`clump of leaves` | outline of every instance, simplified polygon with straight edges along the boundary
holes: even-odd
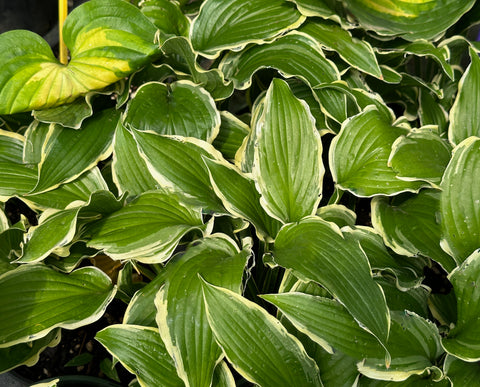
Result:
[[[0,35],[0,115],[0,198],[3,207],[17,197],[38,215],[13,220],[0,211],[0,370],[36,363],[40,351],[57,343],[61,329],[74,329],[98,320],[114,297],[128,304],[122,324],[107,326],[95,338],[144,386],[231,386],[251,383],[262,386],[298,386],[469,385],[478,379],[480,354],[479,290],[480,264],[480,46],[474,41],[480,8],[473,0],[394,2],[387,0],[214,0],[196,1],[144,0],[137,6],[121,0],[91,0],[72,11],[62,31],[71,56],[68,65],[59,64],[47,43],[29,31],[11,31]]]

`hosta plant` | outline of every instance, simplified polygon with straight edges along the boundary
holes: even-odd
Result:
[[[57,345],[63,332],[97,322],[115,298],[125,305],[122,323],[103,327],[95,337],[140,386],[472,386],[479,382],[480,366],[480,46],[475,41],[480,9],[474,0],[391,1],[351,0],[147,0],[141,1],[91,0],[70,12],[62,31],[70,57],[67,65],[59,62],[46,42],[32,32],[16,30],[0,34],[0,372],[35,363],[45,347]],[[14,217],[10,208],[23,202],[23,215]]]

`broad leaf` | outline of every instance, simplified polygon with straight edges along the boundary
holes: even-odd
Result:
[[[227,163],[221,163],[208,159],[204,159],[209,171],[212,185],[218,197],[221,199],[224,206],[231,214],[247,220],[254,225],[261,239],[273,241],[281,225],[277,220],[270,217],[263,208],[260,203],[261,197],[255,187],[255,182],[243,173]]]
[[[86,246],[101,249],[114,260],[133,259],[148,263],[162,262],[169,258],[182,237],[188,232],[195,229],[204,229],[200,210],[187,207],[181,204],[176,196],[168,193],[156,192],[151,192],[141,195],[135,200],[120,210],[89,226],[87,233],[91,237]]]
[[[373,50],[370,44],[352,37],[349,32],[333,22],[317,20],[318,21],[310,21],[302,25],[299,31],[307,34],[312,37],[328,50],[332,50],[339,54],[347,63],[361,71],[378,78],[382,78],[382,73]]]
[[[478,316],[478,312],[480,305],[480,291],[477,285],[477,282],[480,275],[480,251],[477,250],[449,275],[449,279],[453,286],[457,302],[457,320],[447,337],[442,340],[442,343],[447,352],[465,361],[472,362],[480,360],[480,325]]]
[[[480,137],[480,122],[477,113],[480,108],[480,58],[475,50],[470,49],[471,63],[463,75],[458,85],[458,93],[456,97],[455,102],[450,112],[450,125],[448,131],[449,140],[454,144],[458,144],[470,136],[475,136]]]
[[[212,387],[235,387],[236,385],[235,380],[230,369],[225,361],[222,361],[216,366],[213,377],[212,383]]]
[[[7,131],[0,129],[0,162],[23,163],[23,152],[25,140],[24,136],[16,133]]]
[[[150,82],[143,85],[137,90],[135,96],[128,104],[123,123],[127,128],[169,135],[178,135],[188,137],[194,137],[211,143],[218,133],[220,125],[220,115],[211,96],[202,88],[188,81],[179,81],[168,85],[157,82]]]
[[[188,33],[190,25],[190,21],[187,16],[184,15],[181,10],[178,3],[167,0],[148,0],[141,2],[140,7],[142,13],[158,28],[164,33],[168,35],[171,34],[173,35],[188,36]]]
[[[70,51],[71,60],[67,66],[60,64],[54,56],[47,42],[35,33],[24,30],[13,30],[0,35],[0,44],[5,53],[0,60],[0,67],[4,69],[0,77],[0,98],[2,102],[0,114],[11,114],[17,112],[46,108],[72,102],[78,97],[94,89],[101,89],[133,72],[142,66],[158,53],[158,48],[154,41],[156,28],[138,9],[127,2],[119,0],[93,0],[81,5],[71,12],[65,22],[63,29],[63,38]]]
[[[367,107],[363,112],[351,118],[343,124],[339,135],[334,138],[331,145],[329,154],[330,166],[334,181],[341,188],[352,192],[357,196],[367,197],[381,194],[386,195],[393,195],[405,191],[417,191],[423,183],[403,181],[397,178],[394,170],[388,166],[387,162],[390,154],[392,145],[399,136],[408,134],[408,130],[391,124],[379,111],[372,107]]]
[[[0,309],[2,316],[0,323],[0,348],[39,339],[45,336],[53,329],[57,327],[72,329],[92,323],[102,316],[107,306],[113,298],[116,290],[107,276],[97,268],[87,267],[79,269],[68,275],[60,273],[43,265],[25,265],[0,276],[0,291],[2,295],[0,302]]]
[[[382,236],[386,245],[394,250],[397,254],[411,256],[422,255],[430,258],[441,264],[445,270],[450,271],[456,266],[455,261],[441,249],[440,244],[442,229],[437,215],[440,208],[440,192],[436,190],[423,190],[414,196],[401,196],[390,199],[379,197],[372,201],[372,225]]]
[[[419,107],[418,113],[421,125],[423,126],[430,125],[437,125],[439,133],[443,134],[447,128],[447,123],[448,115],[446,112],[444,107],[440,104],[438,99],[431,93],[427,90],[420,90],[419,101],[420,106]]]
[[[345,3],[351,12],[360,22],[363,27],[373,30],[378,34],[390,36],[399,35],[405,39],[411,41],[418,39],[425,39],[429,40],[438,38],[441,35],[475,4],[475,0],[467,0],[460,2],[456,0],[409,1],[395,2],[391,0],[346,0]]]
[[[237,152],[242,145],[245,138],[250,132],[249,126],[232,114],[226,111],[220,112],[221,122],[219,132],[212,144],[215,148],[219,150],[226,159],[234,160]]]
[[[233,49],[237,50],[252,42],[258,43],[280,34],[286,30],[294,28],[301,24],[306,19],[296,9],[293,4],[280,0],[235,0],[227,2],[220,0],[207,0],[202,5],[198,16],[194,21],[191,29],[190,36],[194,49],[203,55],[212,58],[218,56],[223,49]]]
[[[161,188],[170,188],[182,195],[183,199],[195,205],[211,210],[223,212],[222,204],[215,194],[211,185],[208,171],[202,157],[222,160],[221,154],[208,143],[190,138],[161,136],[153,133],[145,133],[134,131],[133,133],[139,149],[146,162],[154,178],[158,181]]]
[[[467,386],[472,386],[480,380],[480,365],[476,362],[465,362],[451,355],[447,355],[444,364],[444,371],[447,377],[452,383],[452,385]]]
[[[425,128],[418,129],[418,131],[414,130],[406,136],[401,136],[392,144],[392,150],[387,164],[397,173],[397,177],[403,180],[410,181],[420,180],[429,182],[435,185],[439,184],[442,178],[445,168],[450,160],[452,148],[448,142],[435,133]]]
[[[338,227],[350,226],[354,227],[356,220],[356,216],[355,212],[342,205],[334,204],[330,204],[332,205],[322,206],[317,210],[316,215],[327,221],[335,223]]]
[[[384,295],[381,289],[373,280],[369,263],[358,242],[345,240],[338,226],[316,217],[309,217],[297,223],[284,226],[280,231],[275,241],[274,260],[280,266],[291,269],[300,279],[318,282],[328,290],[342,303],[358,322],[375,335],[381,342],[385,343],[387,339],[389,330],[389,314]]]
[[[38,170],[36,166],[6,162],[0,162],[0,199],[4,201],[13,196],[23,195],[28,193],[35,187],[37,180]]]
[[[184,385],[180,378],[178,378],[173,361],[165,348],[165,346],[157,330],[153,328],[134,325],[119,325],[111,325],[98,332],[95,337],[127,370],[136,375],[141,386],[143,387],[159,385],[167,387],[180,387]]]
[[[234,241],[222,234],[215,234],[191,245],[184,254],[176,256],[166,266],[165,285],[159,293],[155,301],[158,311],[156,320],[167,349],[173,358],[179,375],[188,386],[205,386],[211,384],[215,366],[222,357],[222,352],[214,338],[207,319],[199,275],[214,283],[240,294],[243,272],[251,253],[250,248],[240,252]]]
[[[283,80],[275,79],[267,93],[264,112],[256,128],[255,166],[253,171],[261,196],[261,204],[270,215],[279,220],[286,223],[299,220],[305,216],[314,214],[320,200],[324,170],[321,156],[322,152],[321,140],[307,105],[303,102],[295,98],[288,86]]]
[[[305,16],[310,17],[314,17],[331,18],[337,15],[335,12],[329,5],[328,1],[322,0],[288,0],[296,4],[299,11]]]
[[[113,137],[120,113],[111,109],[100,112],[85,122],[82,130],[75,130],[58,126],[54,126],[48,137],[47,141],[44,145],[42,159],[39,165],[39,172],[38,181],[33,192],[38,193],[53,189],[64,183],[74,180],[87,170],[95,166],[100,160],[104,160],[111,154]]]
[[[278,386],[283,385],[304,387],[309,386],[322,386],[319,371],[315,363],[306,353],[299,341],[288,333],[278,320],[254,303],[229,290],[217,287],[204,283],[203,288],[208,320],[218,343],[222,348],[228,360],[242,376],[253,383],[263,386]]]
[[[148,191],[157,189],[158,184],[151,174],[145,161],[141,156],[137,147],[137,144],[132,134],[119,122],[116,129],[113,144],[113,153],[112,176],[120,195],[127,191],[132,197]]]
[[[459,263],[463,262],[473,251],[480,247],[480,179],[476,178],[480,175],[480,138],[470,137],[462,142],[454,149],[452,158],[445,171],[441,185],[442,191],[440,202],[441,223],[443,233],[442,248],[453,257]]]

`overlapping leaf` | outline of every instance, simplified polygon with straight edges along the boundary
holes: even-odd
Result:
[[[158,54],[158,48],[154,43],[156,28],[137,8],[122,0],[96,0],[90,1],[75,9],[66,20],[63,29],[63,38],[70,50],[71,60],[67,66],[60,64],[54,56],[47,42],[33,32],[22,30],[10,31],[0,35],[0,43],[5,53],[0,60],[0,66],[4,69],[0,78],[0,97],[2,101],[1,114],[11,114],[17,112],[46,108],[72,102],[78,97],[94,89],[100,89],[124,77],[148,62],[150,57]]]

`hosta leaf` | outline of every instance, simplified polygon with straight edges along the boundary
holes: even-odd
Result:
[[[14,226],[0,233],[0,275],[8,271],[14,270],[18,265],[13,263],[13,259],[17,258],[21,251],[21,245],[25,232],[25,230],[19,227]]]
[[[0,162],[23,163],[23,151],[25,139],[22,135],[12,132],[7,131],[0,129]]]
[[[127,191],[131,196],[135,196],[150,190],[155,190],[158,184],[151,174],[145,161],[141,156],[138,150],[136,141],[131,133],[120,123],[119,123],[116,129],[113,145],[113,151],[112,176],[120,195]]]
[[[182,237],[188,232],[194,229],[203,229],[201,212],[184,206],[180,203],[175,195],[159,192],[150,192],[141,195],[135,200],[120,210],[89,226],[87,233],[91,236],[87,246],[101,249],[114,260],[133,259],[149,263],[162,262],[169,258]]]
[[[0,233],[1,233],[9,228],[9,223],[8,219],[5,214],[3,210],[0,207]]]
[[[437,215],[440,209],[440,192],[436,190],[423,190],[414,196],[401,196],[390,199],[379,197],[372,201],[372,225],[382,236],[386,245],[401,255],[414,256],[419,254],[430,258],[441,264],[445,270],[450,271],[456,266],[455,261],[440,248],[441,232],[441,226]]]
[[[371,274],[369,263],[358,242],[345,240],[337,226],[316,217],[309,217],[295,224],[287,225],[281,229],[275,241],[274,260],[280,266],[291,269],[301,279],[314,281],[320,283],[341,302],[360,324],[365,327],[383,342],[387,340],[389,329],[389,314],[384,295],[381,289],[374,281]]]
[[[437,38],[473,6],[476,0],[468,0],[460,2],[453,0],[449,0],[441,1],[437,0],[427,1],[429,0],[395,2],[391,0],[346,0],[345,3],[351,12],[360,22],[363,27],[374,30],[377,34],[390,36],[395,35],[400,35],[405,39],[411,41],[418,39],[425,39],[429,40]]]
[[[273,240],[280,227],[280,222],[270,217],[265,211],[259,202],[261,197],[256,189],[254,181],[227,163],[221,163],[208,159],[204,159],[210,173],[211,181],[215,191],[226,209],[233,215],[246,219],[254,225],[259,235],[263,239]]]
[[[168,85],[156,82],[152,82],[142,85],[137,91],[134,98],[129,103],[125,114],[123,124],[128,128],[144,131],[154,132],[159,134],[176,135],[198,138],[211,143],[218,133],[220,125],[220,115],[211,96],[202,88],[188,81],[179,81]]]
[[[288,333],[278,320],[254,303],[229,290],[217,287],[204,283],[203,288],[208,320],[213,331],[215,337],[229,361],[241,375],[251,382],[263,386],[278,386],[282,385],[295,386],[322,386],[319,371],[315,363],[306,353],[299,341]]]
[[[327,352],[332,353],[340,352],[359,360],[369,357],[385,354],[385,349],[373,335],[362,329],[352,316],[338,301],[302,293],[290,292],[288,293],[262,295],[262,297],[276,306],[293,324],[299,330],[324,348]]]
[[[217,198],[211,185],[208,171],[202,157],[222,160],[221,154],[208,143],[190,138],[161,136],[153,133],[145,133],[134,131],[133,134],[138,145],[140,152],[146,161],[153,176],[159,183],[161,188],[170,188],[182,195],[183,199],[210,210],[224,212],[220,199]]]
[[[0,46],[4,49],[5,53],[0,60],[0,66],[5,70],[0,77],[0,98],[3,102],[0,110],[0,114],[11,114],[17,112],[46,108],[72,102],[78,97],[94,89],[101,89],[133,72],[149,61],[149,57],[158,53],[158,48],[154,41],[156,28],[138,9],[125,1],[115,0],[94,0],[83,4],[70,13],[63,26],[63,36],[65,43],[70,50],[71,60],[67,66],[60,64],[54,56],[47,42],[33,32],[22,30],[8,31],[0,36]]]
[[[316,215],[327,221],[335,223],[338,227],[349,226],[354,226],[356,220],[356,216],[355,212],[342,205],[332,204],[333,205],[322,206],[317,210]]]
[[[334,12],[328,4],[328,0],[289,0],[296,4],[298,9],[304,16],[311,17],[315,17],[330,18],[336,16],[335,10]]]
[[[197,57],[193,50],[191,43],[187,38],[181,37],[172,37],[165,41],[161,48],[164,54],[166,63],[170,63],[172,58],[174,63],[172,65],[178,76],[180,76],[182,67],[187,67],[191,75],[193,82],[205,88],[215,100],[219,100],[227,98],[233,93],[233,83],[225,81],[223,73],[216,68],[208,70],[203,69],[197,62]],[[178,58],[182,58],[184,62],[183,66],[178,66]]]
[[[112,299],[116,290],[107,276],[97,268],[87,267],[79,269],[68,275],[60,273],[43,265],[25,265],[8,272],[0,276],[0,289],[2,296],[0,300],[0,309],[2,316],[0,323],[0,348],[26,342],[44,337],[53,329],[57,327],[72,329],[89,324],[99,319]]]
[[[452,158],[445,171],[441,185],[442,191],[440,199],[441,224],[443,233],[442,248],[451,255],[460,263],[464,260],[476,249],[480,247],[480,181],[477,177],[480,173],[480,138],[470,137],[462,142],[454,149]]]
[[[303,32],[312,37],[328,50],[333,50],[339,54],[347,63],[361,71],[378,78],[382,78],[382,73],[380,69],[374,52],[369,43],[353,38],[347,30],[342,29],[339,25],[329,21],[315,20],[317,21],[310,21],[302,25],[299,31]]]
[[[38,194],[24,195],[21,197],[23,201],[27,202],[32,208],[39,208],[44,209],[49,208],[60,209],[64,209],[71,203],[75,201],[82,201],[87,202],[93,192],[109,189],[101,174],[100,170],[96,167],[95,167],[85,172],[78,178],[68,183],[61,185],[55,189]]]
[[[141,2],[140,7],[142,13],[149,18],[150,21],[165,34],[170,34],[184,36],[188,36],[188,33],[190,25],[190,20],[182,12],[178,3],[167,0],[148,0]]]
[[[428,125],[438,125],[439,133],[442,134],[446,131],[447,127],[447,123],[448,115],[445,110],[443,106],[440,104],[438,99],[434,97],[432,93],[431,93],[426,90],[420,90],[419,100],[419,104],[420,104],[418,113],[421,125],[423,126]]]
[[[54,347],[60,342],[60,329],[56,330],[53,330],[45,336],[32,342],[22,343],[14,345],[13,346],[0,349],[0,373],[6,372],[18,366],[23,365],[31,366],[37,363],[40,357],[41,352],[47,347]]]
[[[23,162],[27,164],[37,164],[41,162],[42,156],[42,152],[44,145],[48,138],[52,130],[52,126],[48,124],[34,120],[28,127],[25,133],[25,144],[23,154]]]
[[[330,166],[334,180],[340,188],[350,191],[356,195],[367,197],[381,194],[386,195],[393,195],[405,191],[417,191],[423,183],[403,181],[397,178],[394,170],[387,165],[393,142],[400,136],[408,134],[408,130],[397,126],[392,126],[379,111],[372,107],[367,107],[364,111],[345,122],[338,136],[333,139],[329,154]]]
[[[330,60],[326,59],[319,43],[309,36],[298,32],[292,32],[267,44],[251,46],[240,52],[232,52],[226,55],[219,67],[227,79],[231,79],[237,89],[244,89],[250,86],[254,73],[261,68],[276,68],[287,78],[298,77],[312,87],[322,84],[332,82],[340,79],[339,73],[335,65]],[[324,111],[339,122],[343,121],[346,117],[345,97],[340,93],[330,90],[322,90],[317,96]],[[315,66],[310,65],[315,62]]]
[[[98,332],[95,337],[114,357],[120,361],[125,368],[136,376],[141,386],[143,387],[159,385],[167,387],[180,387],[184,385],[180,378],[178,378],[173,361],[165,348],[165,346],[157,330],[153,328],[134,325],[118,325],[111,325]]]
[[[90,99],[92,93],[88,93],[86,98],[79,98],[70,103],[42,110],[33,111],[33,114],[36,120],[46,123],[57,123],[65,127],[76,129],[80,129],[83,121],[87,118],[93,115],[93,110]]]
[[[179,375],[188,386],[206,386],[211,384],[215,366],[222,357],[222,352],[214,338],[207,319],[199,275],[206,278],[210,282],[229,289],[237,293],[241,291],[242,278],[243,272],[251,252],[248,247],[241,253],[234,241],[222,234],[215,234],[189,247],[184,254],[174,257],[166,267],[166,275],[165,287],[159,292],[155,302],[158,311],[156,320],[167,349],[173,358]]]
[[[477,285],[477,282],[480,275],[480,251],[477,250],[449,275],[449,279],[453,286],[457,302],[457,320],[454,326],[450,331],[447,337],[442,340],[442,343],[447,352],[465,361],[472,362],[480,360],[480,324],[478,315],[478,311],[480,306],[480,291]]]
[[[305,18],[296,9],[294,4],[279,0],[235,0],[227,2],[220,0],[207,0],[201,6],[199,15],[194,21],[191,29],[190,36],[194,49],[203,55],[212,58],[218,56],[223,49],[239,49],[252,42],[259,43],[280,34],[286,30],[294,28],[301,24]]]
[[[448,130],[449,140],[454,144],[458,144],[470,136],[475,136],[480,137],[480,121],[477,114],[480,104],[480,93],[479,89],[480,81],[480,58],[475,50],[470,49],[471,62],[467,69],[460,80],[458,87],[458,93],[456,97],[455,102],[450,112],[450,125]]]
[[[223,361],[217,365],[214,373],[212,383],[212,387],[236,387],[235,380],[230,369],[225,361]]]
[[[370,379],[365,377],[361,377],[357,386],[360,387],[416,387],[420,386],[425,387],[451,387],[451,383],[446,379],[440,379],[442,378],[440,369],[434,368],[435,369],[429,370],[425,373],[427,375],[412,375],[407,379],[403,381],[389,381]]]
[[[452,385],[457,386],[464,386],[475,385],[480,379],[480,366],[477,361],[476,363],[469,362],[465,362],[451,355],[447,355],[444,364],[444,371],[447,377],[452,383]]]
[[[38,262],[45,258],[56,248],[62,247],[71,242],[75,234],[77,218],[80,208],[67,209],[69,210],[57,211],[53,213],[49,211],[43,213],[39,220],[39,225],[35,227],[31,227],[27,236],[27,241],[23,246],[22,256],[15,262],[20,263],[27,263]]]
[[[395,259],[388,251],[381,236],[375,232],[372,228],[361,226],[350,228],[343,228],[342,231],[345,239],[359,242],[369,261],[370,265],[374,271],[387,272],[393,274],[396,278],[397,286],[403,290],[413,287],[419,286],[423,279],[422,270],[426,262],[418,257],[419,264],[417,270],[411,262],[405,257]]]
[[[448,142],[435,133],[424,128],[423,130],[413,131],[406,136],[401,136],[392,144],[392,152],[389,157],[388,164],[397,173],[397,177],[406,180],[420,180],[429,182],[436,185],[440,183],[442,176],[447,165],[450,160],[452,148]]]
[[[238,150],[242,145],[245,138],[250,132],[250,127],[232,114],[226,111],[220,112],[221,119],[221,123],[218,135],[213,142],[213,146],[221,152],[226,159],[234,160]]]
[[[81,130],[75,130],[59,126],[55,126],[50,133],[47,141],[44,147],[42,159],[39,165],[39,171],[38,182],[33,192],[37,193],[53,189],[63,183],[67,183],[74,180],[86,171],[96,165],[98,161],[102,160],[108,157],[112,150],[112,143],[113,137],[120,113],[113,110],[106,110],[97,114],[86,122]]]
[[[325,351],[317,344],[317,348],[314,359],[321,370],[321,377],[324,387],[350,386],[354,386],[357,379],[358,379],[359,375],[356,365],[356,360],[342,353],[338,352],[330,354]]]
[[[260,200],[262,205],[270,215],[285,223],[299,220],[305,216],[314,214],[320,200],[324,170],[321,156],[322,148],[320,137],[306,103],[295,98],[285,81],[276,78],[267,92],[264,113],[256,129],[257,133],[255,153],[255,166],[253,172],[257,182],[257,186],[262,196]]]
[[[9,197],[26,194],[32,190],[35,186],[37,181],[38,170],[35,165],[27,165],[8,162],[0,162],[0,199],[5,202]]]

